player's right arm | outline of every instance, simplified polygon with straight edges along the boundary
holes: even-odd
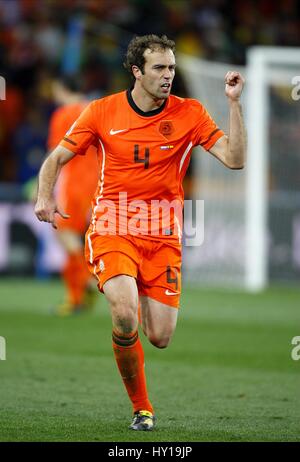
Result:
[[[35,209],[35,214],[39,220],[51,223],[54,228],[56,228],[55,219],[55,212],[65,218],[69,216],[59,209],[54,196],[54,189],[58,176],[63,165],[70,161],[76,155],[85,154],[88,147],[95,142],[96,128],[94,122],[95,117],[93,111],[93,101],[85,109],[66,134],[60,143],[45,160],[40,170],[39,179],[38,194]]]
[[[59,208],[54,197],[54,189],[58,176],[63,165],[70,161],[76,154],[62,146],[58,145],[46,159],[42,165],[39,175],[37,201],[35,207],[35,213],[38,219],[52,224],[52,225],[56,230],[55,213],[57,213],[64,218],[68,218],[69,216],[59,209]]]

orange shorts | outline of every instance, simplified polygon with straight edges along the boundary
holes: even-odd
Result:
[[[129,235],[123,236],[114,235],[106,236],[92,235],[89,230],[86,235],[86,248],[85,246],[86,259],[90,272],[97,277],[99,290],[103,293],[103,286],[106,281],[118,275],[129,275],[136,279],[139,295],[143,296],[147,296],[172,307],[179,308],[181,288],[181,247],[157,241],[149,240]]]

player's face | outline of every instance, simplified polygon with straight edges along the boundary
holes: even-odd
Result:
[[[175,66],[176,66],[174,53],[169,49],[158,51],[152,51],[149,49],[144,52],[145,59],[144,72],[140,77],[140,84],[146,92],[156,99],[166,99],[170,95],[172,84],[175,74]]]

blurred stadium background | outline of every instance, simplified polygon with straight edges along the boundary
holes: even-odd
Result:
[[[35,178],[46,153],[48,121],[55,107],[51,93],[51,81],[55,75],[79,75],[82,90],[92,99],[127,88],[131,84],[122,64],[128,42],[133,36],[150,33],[165,34],[176,41],[179,65],[173,92],[178,95],[195,97],[203,102],[220,125],[226,129],[227,107],[223,91],[223,79],[227,69],[238,68],[249,78],[243,101],[254,162],[242,172],[230,172],[201,152],[194,152],[185,182],[186,199],[205,199],[205,240],[201,248],[184,248],[184,284],[182,327],[163,360],[149,350],[148,355],[158,369],[150,381],[155,391],[155,381],[164,370],[166,361],[185,373],[184,382],[194,402],[205,403],[188,381],[196,367],[211,378],[215,393],[210,394],[208,384],[201,384],[213,412],[205,414],[205,428],[198,429],[197,408],[181,407],[182,414],[192,415],[190,428],[181,434],[184,440],[298,439],[295,427],[300,412],[295,400],[299,384],[297,364],[290,359],[290,340],[299,333],[300,219],[300,102],[292,98],[292,77],[300,74],[300,4],[295,0],[226,1],[175,0],[0,0],[0,75],[5,81],[5,99],[1,91],[0,111],[0,335],[6,337],[11,359],[1,363],[2,384],[11,388],[2,409],[9,425],[3,426],[1,439],[64,440],[89,439],[89,423],[80,437],[73,425],[76,415],[65,411],[72,403],[66,393],[69,377],[75,374],[81,353],[91,367],[83,366],[83,373],[88,377],[93,367],[99,368],[94,316],[101,317],[100,333],[103,337],[101,365],[109,376],[113,367],[109,347],[109,319],[101,298],[98,312],[89,319],[73,320],[68,325],[61,320],[49,320],[48,306],[57,302],[62,294],[61,284],[56,275],[64,260],[64,255],[51,228],[35,219],[28,195],[31,180]],[[265,61],[263,86],[253,86],[252,46],[274,49],[279,62]],[[94,394],[89,404],[81,394],[80,381],[76,384],[82,423],[96,404],[96,384],[111,387],[109,380],[97,377],[93,371]],[[66,379],[60,378],[59,391],[63,396],[58,421],[61,417],[61,432],[55,433],[52,418],[55,414],[57,391],[54,386],[55,374],[63,376],[66,369]],[[127,433],[119,435],[117,422],[110,440],[105,425],[98,430],[103,441],[128,440]],[[221,407],[227,402],[219,421],[212,420],[216,409],[215,394]],[[160,440],[178,441],[179,435],[165,430]],[[83,351],[77,346],[72,353],[72,338],[85,344]],[[78,338],[81,321],[86,328],[86,339]],[[46,427],[42,429],[38,414],[43,409]],[[257,401],[245,403],[244,398],[253,392]],[[266,403],[270,404],[264,415],[256,410]],[[168,400],[167,393],[157,387],[156,394]],[[40,394],[32,401],[32,390],[36,386]],[[116,384],[115,397],[119,392],[118,376],[112,376]],[[48,385],[44,392],[54,399],[46,402],[42,391]],[[19,432],[21,416],[25,425],[23,434]],[[177,382],[169,369],[170,384]],[[21,389],[17,369],[24,379]],[[27,372],[21,368],[24,358],[27,363]],[[182,342],[187,354],[180,356]],[[223,370],[223,380],[219,385],[218,376]],[[255,297],[242,289],[258,292]],[[54,369],[51,376],[46,358]],[[237,411],[235,423],[231,404]],[[125,404],[120,414],[128,415]],[[253,124],[257,115],[265,117]],[[249,425],[243,420],[248,411]],[[287,63],[285,50],[292,58]],[[40,352],[35,352],[34,338]],[[272,398],[282,403],[276,407]],[[236,353],[244,342],[244,350]],[[101,405],[109,413],[109,405]],[[264,370],[270,372],[266,381]],[[181,386],[178,378],[177,394]],[[229,382],[235,376],[235,385]]]

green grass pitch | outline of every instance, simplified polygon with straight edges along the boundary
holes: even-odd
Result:
[[[157,413],[158,425],[154,432],[134,432],[127,429],[131,419],[131,407],[118,374],[111,348],[111,322],[104,296],[99,296],[96,310],[92,313],[62,319],[49,315],[49,307],[61,299],[63,291],[59,281],[43,282],[3,279],[0,285],[0,335],[6,338],[6,361],[0,361],[0,441],[104,441],[108,442],[173,441],[300,441],[300,361],[291,360],[292,338],[300,335],[300,290],[275,287],[257,296],[238,292],[184,289],[177,330],[170,346],[164,350],[154,349],[141,334],[145,352],[149,394]]]

